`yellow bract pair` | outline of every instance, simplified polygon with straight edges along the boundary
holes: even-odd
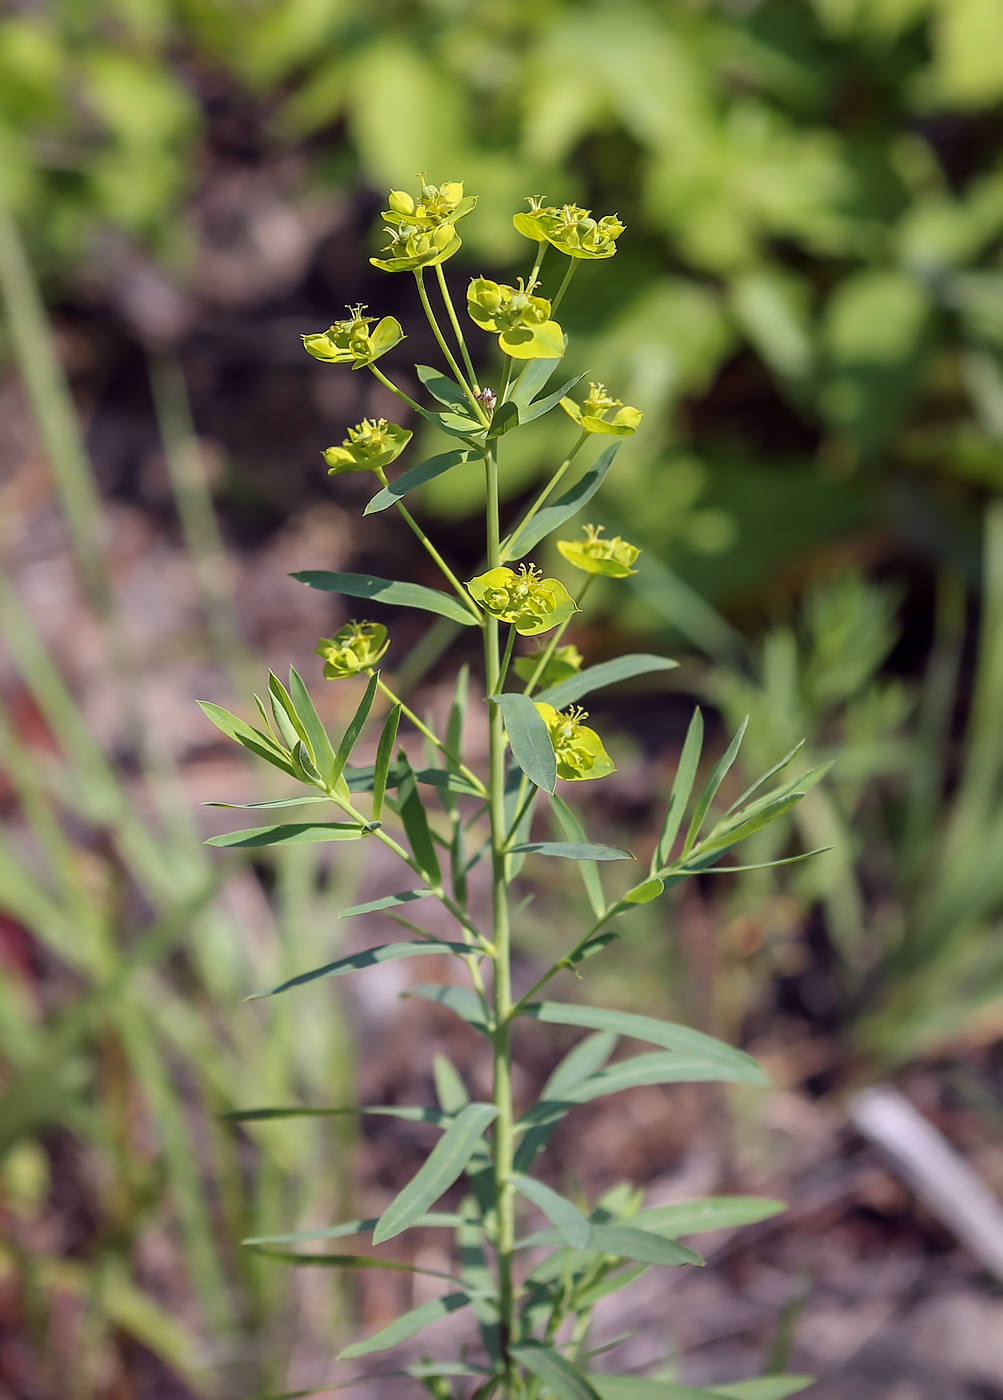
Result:
[[[323,675],[330,679],[352,677],[373,666],[379,661],[389,646],[386,626],[368,621],[358,622],[353,620],[338,630],[332,638],[320,640],[314,651],[325,660]]]
[[[535,708],[545,722],[557,761],[557,777],[570,781],[593,779],[603,777],[614,771],[614,766],[597,732],[582,722],[589,717],[586,711],[575,705],[563,712],[544,702],[536,702]]]

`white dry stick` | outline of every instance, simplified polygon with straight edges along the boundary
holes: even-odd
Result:
[[[849,1115],[857,1130],[892,1161],[898,1172],[930,1210],[998,1280],[1003,1281],[1003,1206],[970,1164],[948,1142],[940,1132],[897,1090],[884,1084],[860,1092],[849,1103]]]

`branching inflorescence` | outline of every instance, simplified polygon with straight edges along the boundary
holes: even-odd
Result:
[[[413,878],[407,890],[342,912],[341,917],[399,908],[426,897],[440,901],[456,923],[455,939],[422,938],[386,944],[299,974],[262,997],[391,960],[432,954],[456,956],[462,981],[410,989],[451,1009],[489,1041],[494,1057],[492,1102],[472,1102],[455,1068],[437,1061],[437,1107],[264,1108],[233,1115],[244,1120],[351,1111],[417,1118],[437,1124],[443,1134],[421,1169],[378,1218],[247,1242],[286,1261],[353,1267],[412,1267],[375,1254],[302,1254],[290,1246],[368,1234],[374,1247],[416,1225],[455,1231],[461,1264],[443,1279],[448,1291],[340,1353],[347,1359],[393,1348],[458,1309],[471,1308],[482,1343],[458,1359],[406,1367],[438,1399],[555,1395],[560,1400],[658,1400],[652,1381],[591,1372],[587,1336],[594,1304],[654,1265],[683,1266],[701,1261],[678,1237],[759,1220],[781,1209],[777,1202],[719,1197],[645,1210],[633,1188],[618,1187],[591,1206],[566,1198],[530,1174],[555,1125],[576,1105],[630,1086],[702,1081],[766,1083],[754,1059],[704,1034],[647,1016],[541,998],[550,981],[613,943],[617,919],[686,878],[711,869],[726,852],[798,803],[824,768],[758,792],[798,757],[795,748],[723,814],[711,806],[739,750],[741,729],[691,802],[703,745],[702,715],[695,712],[678,766],[663,827],[645,876],[613,899],[604,892],[599,863],[633,859],[629,851],[590,841],[556,784],[600,779],[614,770],[613,760],[577,702],[601,687],[677,664],[642,652],[586,668],[577,647],[560,642],[595,576],[621,579],[634,572],[638,547],[586,524],[583,538],[556,541],[564,561],[585,576],[577,590],[543,572],[525,556],[586,506],[642,415],[593,383],[581,404],[569,397],[581,375],[547,393],[568,343],[555,313],[580,262],[612,258],[624,227],[614,215],[597,219],[576,206],[549,208],[537,197],[513,222],[538,247],[530,275],[513,287],[474,277],[466,301],[473,324],[496,338],[503,356],[497,390],[480,385],[441,266],[461,245],[456,223],[477,204],[458,183],[426,184],[417,196],[392,191],[384,217],[390,246],[371,262],[387,272],[410,271],[448,370],[415,367],[436,407],[421,406],[402,391],[377,363],[405,337],[399,322],[356,306],[325,332],[304,336],[306,350],[319,360],[363,368],[457,444],[388,480],[384,470],[408,448],[412,432],[383,420],[364,420],[324,454],[331,473],[370,470],[381,484],[364,514],[396,507],[442,572],[443,589],[355,574],[308,571],[294,576],[311,587],[380,605],[416,607],[482,631],[489,743],[487,770],[478,774],[463,759],[468,671],[460,669],[446,732],[438,735],[394,694],[377,669],[390,641],[383,623],[353,620],[317,646],[327,678],[367,681],[356,712],[337,745],[331,740],[299,675],[292,669],[288,688],[271,674],[260,729],[207,702],[204,711],[230,737],[304,786],[307,794],[255,807],[328,802],[338,818],[265,826],[213,838],[212,845],[244,849],[300,842],[376,840],[394,853]],[[577,861],[592,912],[591,926],[517,999],[511,977],[510,888],[526,858]],[[471,460],[482,462],[487,485],[485,568],[461,582],[403,503],[409,491]],[[546,486],[503,538],[499,518],[499,454],[506,434],[560,407],[575,421],[579,434]],[[535,1103],[517,1114],[512,1092],[512,1030],[525,1017],[592,1031],[562,1060]],[[698,1394],[777,1400],[801,1388],[805,1378],[771,1377]],[[379,697],[388,705],[372,767],[348,762]],[[490,865],[491,920],[476,918],[468,899],[468,873],[481,860]],[[402,720],[419,730],[435,759],[417,770],[397,741]],[[568,259],[564,276],[552,300],[540,291],[543,257],[551,248]],[[591,437],[613,440],[560,496],[556,490]],[[565,840],[531,840],[541,797]],[[465,1175],[469,1190],[455,1211],[435,1211],[439,1198]],[[621,1036],[648,1042],[655,1050],[611,1061]],[[548,1225],[520,1235],[527,1205],[543,1215]],[[428,293],[430,269],[449,324],[443,330]],[[513,658],[516,636],[542,638],[536,650]]]

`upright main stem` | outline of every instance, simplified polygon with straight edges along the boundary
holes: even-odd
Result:
[[[497,1238],[502,1346],[507,1365],[508,1345],[514,1333],[514,1295],[512,1273],[515,1234],[514,1223],[514,1194],[510,1179],[513,1168],[514,1128],[510,1055],[510,1021],[512,1006],[510,924],[506,875],[505,766],[505,737],[500,706],[489,704],[489,810],[491,823],[494,963],[494,1102],[499,1112],[494,1125],[495,1169],[498,1227]],[[493,447],[485,456],[487,495],[487,557],[489,569],[498,567],[500,560],[499,500],[497,462]],[[487,694],[496,694],[501,675],[498,622],[486,616],[484,627]],[[511,1374],[507,1390],[511,1395]]]

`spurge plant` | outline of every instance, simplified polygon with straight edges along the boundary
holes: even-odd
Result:
[[[716,864],[727,851],[793,807],[825,770],[819,768],[759,793],[797,757],[795,747],[722,814],[711,807],[741,744],[743,725],[691,803],[704,738],[700,711],[693,716],[648,871],[615,897],[604,891],[601,864],[634,859],[627,850],[590,841],[557,784],[602,779],[614,763],[578,702],[598,688],[677,664],[658,655],[632,654],[589,667],[562,637],[597,575],[620,579],[632,573],[639,549],[587,525],[584,539],[557,540],[559,554],[584,577],[579,587],[545,575],[526,556],[588,504],[642,415],[593,384],[582,406],[568,396],[582,375],[547,391],[568,342],[556,317],[568,283],[582,262],[611,259],[623,227],[617,218],[533,200],[514,226],[537,244],[532,269],[514,288],[474,277],[466,300],[472,324],[496,338],[502,356],[494,389],[480,384],[441,266],[461,246],[456,222],[476,204],[456,182],[434,187],[423,182],[418,197],[392,191],[385,216],[389,247],[371,262],[389,272],[410,271],[447,368],[415,367],[434,404],[418,404],[377,363],[404,338],[399,323],[355,307],[325,332],[304,336],[306,351],[323,361],[367,369],[417,415],[454,439],[457,446],[408,467],[391,482],[383,471],[409,446],[410,431],[367,419],[324,454],[331,472],[370,471],[380,484],[364,515],[396,507],[441,570],[443,589],[350,573],[311,571],[295,574],[304,584],[374,605],[423,609],[482,633],[489,754],[485,772],[476,772],[463,757],[469,673],[460,667],[445,734],[436,733],[395,694],[377,669],[389,642],[384,624],[359,618],[318,644],[326,678],[366,684],[354,716],[337,743],[329,737],[301,677],[291,669],[288,688],[271,674],[260,729],[207,702],[202,708],[226,734],[303,786],[305,794],[250,806],[333,805],[338,818],[259,827],[212,839],[213,846],[255,848],[301,842],[379,842],[394,854],[411,878],[401,892],[341,911],[342,918],[436,899],[456,923],[454,939],[424,937],[416,924],[392,914],[416,935],[304,971],[261,997],[402,958],[452,955],[459,980],[411,987],[411,992],[448,1008],[488,1041],[494,1058],[491,1102],[471,1101],[459,1072],[445,1059],[436,1060],[437,1105],[329,1108],[433,1122],[443,1133],[422,1167],[379,1217],[247,1242],[286,1261],[354,1268],[413,1267],[370,1252],[303,1254],[291,1246],[357,1236],[377,1246],[418,1225],[455,1232],[459,1264],[443,1280],[445,1292],[340,1353],[346,1360],[396,1347],[448,1314],[470,1308],[481,1338],[457,1359],[417,1362],[395,1373],[419,1378],[434,1398],[555,1395],[560,1400],[650,1400],[717,1395],[739,1400],[779,1400],[806,1385],[805,1378],[771,1376],[703,1392],[590,1369],[589,1328],[594,1305],[654,1265],[693,1266],[701,1257],[677,1237],[760,1220],[781,1208],[777,1202],[721,1197],[644,1209],[638,1191],[622,1185],[591,1204],[564,1197],[531,1173],[556,1124],[577,1105],[631,1086],[701,1081],[765,1083],[763,1072],[751,1057],[693,1029],[638,1014],[545,998],[548,983],[613,944],[620,917]],[[593,916],[589,927],[520,995],[512,984],[511,887],[526,859],[577,861]],[[487,489],[484,568],[464,583],[403,504],[411,490],[469,461],[481,461]],[[503,537],[499,509],[499,461],[505,435],[560,407],[577,423],[579,433],[545,487]],[[513,1036],[523,1018],[590,1030],[560,1063],[535,1103],[515,1106],[512,1085]],[[349,763],[378,700],[388,706],[371,766]],[[490,869],[490,917],[481,919],[467,890],[470,874],[482,862]],[[429,766],[416,768],[397,741],[402,722],[414,727],[426,741]],[[541,291],[541,267],[551,247],[568,262],[552,299]],[[561,495],[556,490],[593,437],[610,442]],[[243,1120],[316,1114],[324,1109],[279,1106],[242,1111]],[[558,840],[533,839],[540,806],[548,806]],[[613,1061],[620,1036],[649,1043],[653,1050]],[[435,1206],[463,1175],[468,1189],[454,1210]],[[449,326],[444,330],[428,296],[431,269]],[[536,649],[512,658],[519,636],[542,638]],[[537,1229],[526,1222],[534,1211],[547,1221]]]

